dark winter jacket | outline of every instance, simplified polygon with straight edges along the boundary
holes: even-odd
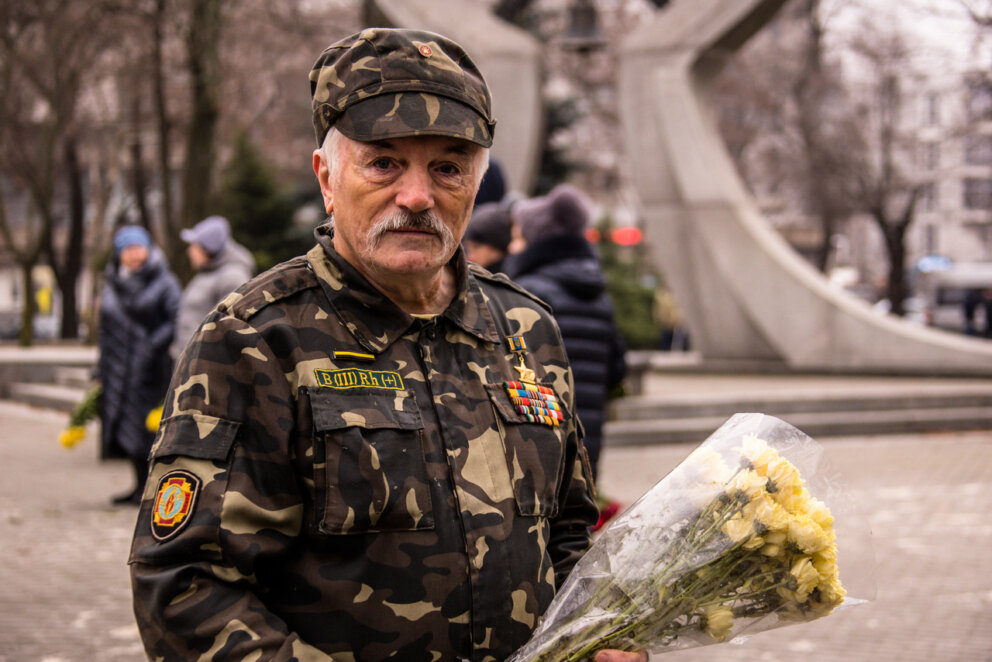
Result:
[[[166,265],[164,255],[156,248],[152,248],[146,262],[140,270],[128,276],[122,275],[117,256],[108,264],[100,302],[100,316],[98,376],[103,388],[100,411],[102,424],[101,457],[145,457],[150,449],[154,434],[147,430],[145,422],[148,412],[160,404],[166,392],[171,375],[172,363],[167,351],[173,338],[181,291],[179,282]]]
[[[531,244],[506,265],[507,273],[519,284],[550,305],[561,330],[566,351],[575,379],[576,409],[585,431],[585,443],[595,470],[599,454],[607,392],[622,381],[625,371],[623,342],[614,322],[612,302],[606,290],[606,281],[594,249],[581,235],[558,235],[545,238]]]
[[[213,308],[230,293],[253,276],[255,268],[255,262],[250,252],[244,247],[232,240],[228,240],[222,249],[192,278],[183,291],[176,326],[175,337],[170,348],[170,357],[175,361],[202,321]]]

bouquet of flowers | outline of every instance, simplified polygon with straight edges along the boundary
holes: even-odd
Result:
[[[825,500],[844,501],[835,483],[827,482],[821,465],[822,447],[797,429],[771,416],[738,413],[722,426],[674,470],[609,525],[570,574],[531,639],[510,661],[585,661],[604,648],[659,652],[724,641],[742,634],[826,616],[843,603],[864,602],[848,598],[840,576],[834,518]],[[865,528],[851,546],[866,545],[868,533]],[[810,490],[815,481],[820,489]]]
[[[85,438],[85,425],[99,414],[99,400],[102,394],[102,386],[98,384],[91,387],[86,393],[83,399],[74,408],[70,415],[68,427],[59,434],[59,444],[67,449],[71,449]]]

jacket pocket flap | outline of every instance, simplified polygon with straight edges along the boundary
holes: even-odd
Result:
[[[384,394],[383,389],[367,388],[353,388],[346,390],[313,387],[307,388],[312,408],[315,428],[319,431],[324,431],[355,427],[370,429],[379,429],[386,428],[411,430],[423,428],[423,423],[415,401],[407,390],[388,391]]]
[[[160,434],[151,452],[151,457],[156,458],[175,455],[200,459],[221,461],[226,460],[241,423],[201,414],[178,414],[162,421]]]

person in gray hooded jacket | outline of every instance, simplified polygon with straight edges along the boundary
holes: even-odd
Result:
[[[252,253],[232,239],[229,221],[222,216],[210,216],[191,228],[185,229],[181,232],[182,239],[189,244],[187,254],[197,273],[187,285],[182,294],[174,340],[170,348],[170,355],[173,360],[177,359],[202,321],[212,309],[232,291],[250,279],[254,274],[256,265]]]

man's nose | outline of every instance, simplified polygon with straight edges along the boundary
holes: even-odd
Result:
[[[402,176],[399,182],[399,188],[395,200],[397,205],[415,213],[433,208],[434,200],[432,189],[432,184],[429,173],[425,169],[409,168]]]

